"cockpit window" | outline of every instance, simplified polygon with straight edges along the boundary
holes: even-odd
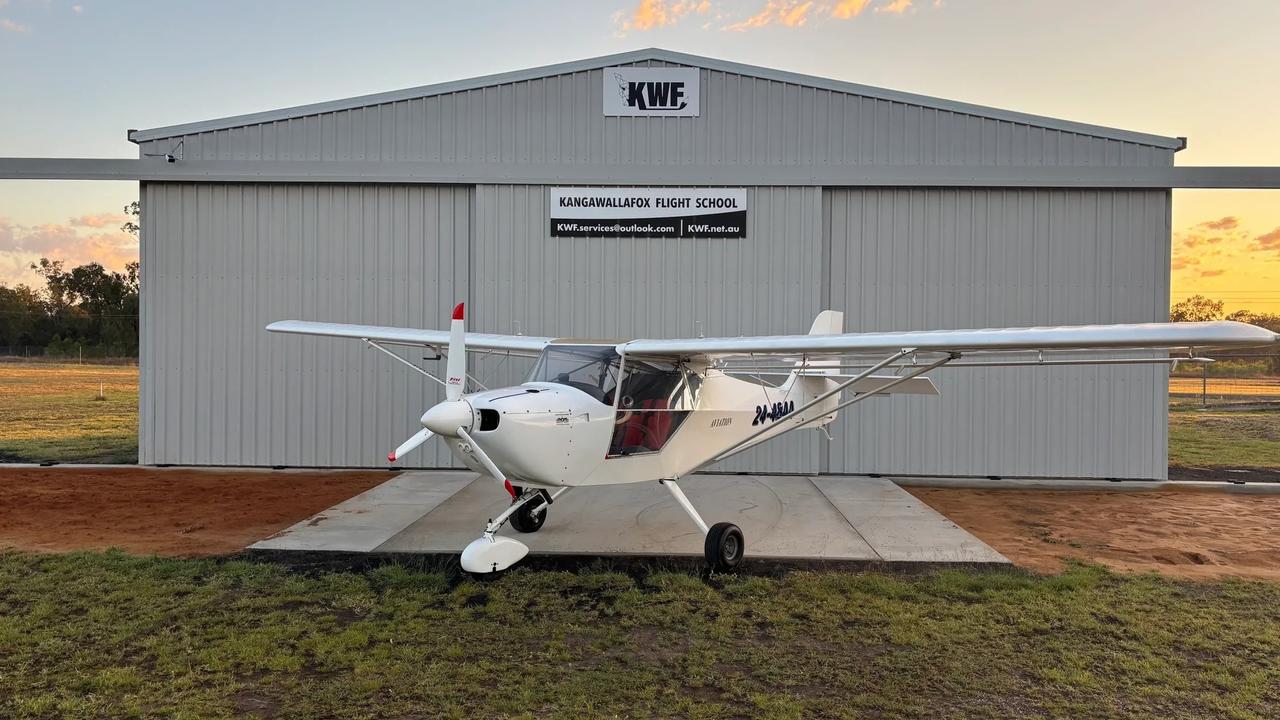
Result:
[[[680,364],[664,360],[627,357],[615,418],[615,427],[607,457],[616,457],[660,451],[679,428],[694,406],[701,382],[699,377]]]
[[[613,346],[589,345],[551,345],[546,348],[535,365],[529,378],[529,382],[549,382],[570,386],[585,392],[603,404],[613,405],[615,391],[617,386],[620,358]]]

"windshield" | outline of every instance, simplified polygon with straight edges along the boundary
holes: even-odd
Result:
[[[566,385],[584,391],[603,404],[612,405],[617,382],[620,359],[613,346],[590,345],[586,346],[552,345],[545,348],[527,381],[534,382],[548,382]]]

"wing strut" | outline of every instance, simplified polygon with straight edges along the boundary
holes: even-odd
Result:
[[[444,381],[431,374],[388,350],[377,342],[366,338],[362,338],[365,343],[415,371],[443,386],[445,385]]]
[[[915,348],[904,348],[832,389],[819,395],[786,416],[782,430],[776,425],[764,428],[737,443],[699,467],[722,460],[752,444],[766,433],[776,436],[803,426],[808,420],[802,415],[806,410],[840,393],[854,384],[916,352]],[[871,391],[858,394],[853,398],[839,405],[830,412],[834,412],[924,374],[961,357],[961,353],[953,352],[929,364],[916,367],[906,374],[877,387]]]

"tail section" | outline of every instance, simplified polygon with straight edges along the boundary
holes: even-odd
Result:
[[[797,406],[808,403],[813,399],[835,388],[837,381],[834,376],[840,375],[840,358],[799,361],[787,382],[790,387],[789,392],[795,400]],[[818,314],[809,332],[810,335],[828,335],[841,334],[843,330],[843,311],[825,310]],[[835,420],[836,414],[835,408],[839,400],[839,396],[835,395],[821,402],[808,413],[821,413],[819,417],[805,427],[816,427],[825,425]]]

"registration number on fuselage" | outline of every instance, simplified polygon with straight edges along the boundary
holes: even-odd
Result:
[[[752,423],[753,426],[775,421],[792,413],[795,409],[795,405],[794,401],[784,401],[782,402],[776,402],[769,405],[760,405],[756,406],[756,413]]]

